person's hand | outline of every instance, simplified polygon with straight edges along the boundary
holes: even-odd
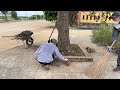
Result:
[[[69,60],[68,61],[67,59],[66,64],[68,67],[71,63],[71,61]]]
[[[48,43],[50,43],[50,40],[48,40]]]
[[[112,52],[112,48],[109,47],[111,46],[107,46],[107,50],[108,52]]]
[[[71,61],[66,58],[65,59],[66,64],[68,67],[71,63]]]

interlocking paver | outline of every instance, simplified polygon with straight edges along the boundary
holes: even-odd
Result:
[[[66,77],[65,73],[53,73],[53,79],[66,79]]]
[[[34,45],[28,49],[24,49],[24,47],[22,46],[17,47],[19,48],[13,48],[4,52],[0,53],[0,79],[90,79],[85,75],[83,74],[83,70],[91,64],[93,63],[91,62],[71,62],[73,63],[69,66],[66,66],[65,63],[64,63],[60,61],[56,61],[56,63],[59,63],[59,66],[50,66],[50,70],[48,71],[45,70],[37,61],[34,57],[34,53],[38,47],[40,43],[34,43]],[[106,51],[100,48],[105,48],[103,47],[99,47],[92,43],[91,44],[90,37],[86,36],[82,33],[79,34],[81,35],[76,35],[76,36],[71,38],[71,43],[81,43],[85,48],[89,43],[89,46],[94,47],[97,49],[96,53],[90,54],[92,55],[94,60],[100,60],[102,56],[103,56]],[[116,62],[117,56],[115,55],[111,55],[110,58],[109,62],[109,66],[106,71],[105,76],[104,74],[103,78],[108,79],[112,78],[111,79],[115,78],[116,79],[120,79],[120,72],[113,72],[112,69],[116,66]],[[72,31],[71,30],[70,35],[73,34],[78,33],[74,31]],[[88,35],[90,35],[89,33]],[[87,34],[87,31],[86,32]]]

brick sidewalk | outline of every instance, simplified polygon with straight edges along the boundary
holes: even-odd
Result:
[[[21,46],[17,48],[14,48],[4,52],[1,54],[0,55],[0,78],[3,79],[80,79],[85,78],[81,75],[82,69],[83,71],[83,67],[81,63],[82,62],[74,62],[70,65],[72,66],[65,66],[67,65],[63,62],[59,61],[54,61],[60,64],[58,65],[60,66],[50,66],[50,70],[48,71],[45,70],[35,59],[33,55],[37,48],[35,47],[39,45],[33,45],[32,47],[28,49],[24,49],[24,48],[25,47]]]
[[[24,49],[23,45],[17,48],[13,48],[1,53],[0,56],[0,78],[3,79],[85,79],[89,78],[82,74],[82,72],[86,67],[92,63],[93,62],[72,62],[72,63],[69,67],[64,64],[64,63],[60,61],[55,61],[58,62],[60,66],[58,67],[54,66],[50,66],[50,70],[48,71],[44,70],[40,64],[36,61],[34,57],[34,53],[37,49],[39,45],[39,43],[34,43],[32,47],[28,49]],[[88,45],[92,47],[94,47],[97,52],[92,54],[94,60],[99,60],[103,56],[106,51],[104,47],[100,47],[95,45],[96,44],[91,43],[90,39],[88,36],[82,35],[85,33],[80,33],[80,35],[76,36],[73,34],[74,35],[70,37],[71,41],[71,43],[80,43],[85,47]],[[112,70],[116,65],[116,55],[111,55],[110,58],[107,70],[103,78],[107,79],[120,79],[120,72],[113,72]],[[73,32],[72,30],[71,32]],[[81,32],[80,30],[79,32]]]

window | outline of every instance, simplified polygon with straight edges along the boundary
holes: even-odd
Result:
[[[87,14],[86,20],[88,20],[88,16]]]
[[[112,20],[110,17],[109,20]]]
[[[92,16],[90,16],[90,20],[92,20]]]
[[[83,16],[83,21],[84,19],[84,14]]]
[[[96,16],[94,16],[94,20],[96,20]]]

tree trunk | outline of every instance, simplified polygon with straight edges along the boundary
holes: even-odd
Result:
[[[57,14],[57,22],[58,36],[58,47],[60,50],[64,50],[65,47],[69,45],[70,45],[69,34],[69,11],[58,11]]]
[[[69,11],[69,24],[71,28],[73,24],[73,11]]]
[[[4,15],[5,21],[7,22],[8,21],[7,16],[8,15]]]

